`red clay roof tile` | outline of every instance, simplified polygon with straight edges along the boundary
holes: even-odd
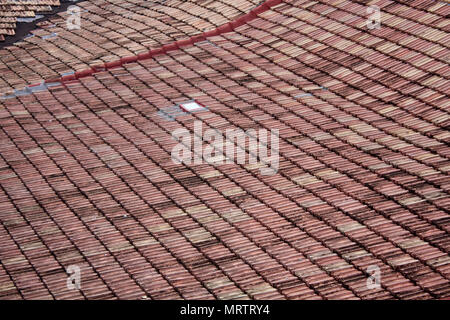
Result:
[[[160,3],[120,0],[76,3],[82,8],[82,29],[65,29],[66,12],[52,18],[31,36],[0,50],[0,222],[0,299],[349,299],[438,299],[450,297],[449,141],[448,24],[446,20],[450,7],[433,1],[377,1],[382,13],[381,29],[368,29],[365,1],[287,0],[243,24],[227,24],[255,9],[260,0],[199,2],[168,0]],[[197,125],[221,134],[223,143],[241,148],[247,158],[258,155],[250,142],[240,146],[225,134],[226,130],[278,129],[279,167],[275,175],[261,175],[262,163],[222,163],[223,155],[217,154],[210,162],[176,164],[171,153],[178,142],[171,135],[181,128],[195,136]],[[80,291],[67,287],[68,266],[79,266],[82,278]],[[172,107],[193,100],[207,108],[198,111]],[[367,286],[374,267],[381,272],[380,286]],[[200,35],[223,25],[221,34]],[[210,145],[203,140],[194,154]]]

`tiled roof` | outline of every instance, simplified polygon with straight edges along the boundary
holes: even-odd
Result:
[[[250,299],[441,299],[450,297],[450,207],[449,56],[449,4],[438,1],[288,0],[233,31],[190,46],[62,84],[57,82],[34,91],[30,85],[133,55],[216,28],[254,9],[259,0],[178,1],[81,1],[81,29],[66,30],[67,13],[61,13],[24,40],[0,50],[0,267],[0,299]],[[184,128],[193,134],[196,121],[215,130],[262,128],[279,130],[279,169],[275,175],[262,175],[258,164],[175,164],[171,158],[174,130]],[[205,110],[170,117],[169,108],[192,99],[205,106]],[[381,29],[367,29],[367,5],[381,7]],[[75,265],[81,269],[81,290],[67,288],[68,267]],[[372,267],[380,269],[380,286],[367,286]]]
[[[21,21],[22,18],[31,19],[36,18],[38,14],[52,12],[52,6],[60,6],[60,0],[0,0],[0,43],[5,40],[5,36],[12,36],[16,34],[16,23]]]

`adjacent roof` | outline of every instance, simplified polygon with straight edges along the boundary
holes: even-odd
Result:
[[[438,299],[450,297],[450,206],[449,57],[449,4],[437,1],[400,1],[288,0],[233,31],[182,49],[63,84],[57,83],[34,91],[29,85],[141,52],[218,27],[253,9],[260,0],[177,1],[103,0],[80,2],[82,27],[78,30],[66,30],[66,12],[50,19],[46,27],[33,30],[33,36],[0,50],[0,294],[0,299],[424,299]],[[195,120],[224,134],[227,129],[279,129],[280,166],[277,175],[262,175],[257,164],[175,164],[170,155],[176,143],[171,134],[182,127],[193,133]],[[176,104],[193,100],[205,106],[205,110],[171,117],[160,115]],[[381,7],[381,29],[367,29],[367,4]],[[81,268],[81,290],[68,289],[67,280],[72,264]],[[366,285],[379,267],[381,286]]]
[[[61,1],[57,0],[0,0],[0,43],[5,40],[5,37],[10,36],[14,36],[16,33],[16,24],[19,22],[31,22],[36,19],[39,19],[43,14],[53,11],[52,7],[59,6]]]

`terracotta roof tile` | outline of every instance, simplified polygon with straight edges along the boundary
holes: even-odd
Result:
[[[2,141],[0,148],[0,299],[307,299],[440,299],[450,297],[449,140],[448,21],[450,6],[434,1],[376,1],[382,12],[381,29],[367,29],[366,1],[329,1],[289,0],[260,13],[257,18],[235,28],[228,24],[257,7],[257,0],[200,2],[169,0],[158,3],[122,0],[76,3],[83,10],[81,30],[66,30],[64,12],[41,23],[32,35],[0,50],[0,133]],[[171,157],[177,142],[171,134],[181,128],[195,136],[197,125],[219,132],[225,145],[237,146],[247,158],[258,157],[250,141],[240,145],[225,135],[226,130],[278,129],[279,167],[275,175],[262,175],[263,163],[221,163],[228,156],[219,153],[208,163],[175,164]],[[67,288],[68,266],[78,266],[81,271],[81,290]],[[381,285],[373,287],[366,285],[374,267],[380,271]],[[229,32],[206,37],[195,36],[218,27]],[[194,101],[205,108],[193,110],[179,105]],[[16,21],[0,17],[0,30],[14,30],[1,25]],[[52,1],[35,1],[33,5],[57,5]],[[3,0],[0,5],[25,6]]]
[[[6,32],[2,32],[4,25],[2,28],[2,22],[8,22],[12,23],[19,22],[26,22],[20,19],[27,18],[31,18],[36,17],[36,12],[41,13],[46,13],[52,11],[52,6],[59,6],[60,4],[59,0],[33,0],[29,1],[17,0],[0,0],[0,34],[11,36],[17,34],[12,30]],[[7,28],[11,29],[15,29],[17,25],[13,24],[8,26]],[[1,37],[0,42],[4,41],[4,37]]]

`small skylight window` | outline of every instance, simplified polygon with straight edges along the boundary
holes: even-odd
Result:
[[[201,105],[195,101],[189,101],[184,103],[179,104],[180,108],[182,108],[184,111],[192,113],[193,112],[208,110],[202,105]]]
[[[194,100],[183,102],[169,107],[165,107],[159,110],[157,114],[166,120],[170,121],[174,121],[177,117],[181,116],[200,111],[208,111],[207,107],[199,103]]]

